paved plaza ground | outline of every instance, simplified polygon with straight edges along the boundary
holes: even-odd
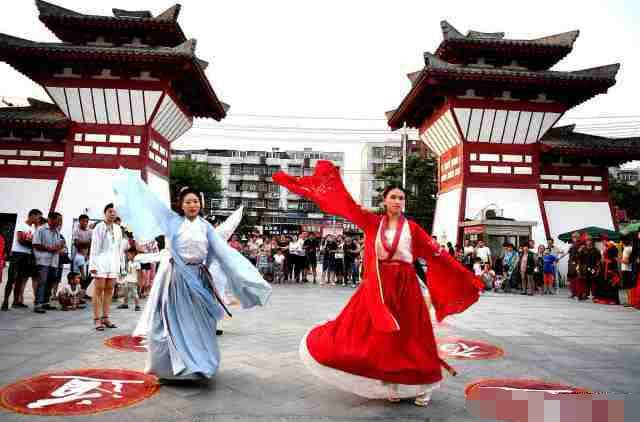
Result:
[[[107,421],[356,421],[460,421],[475,420],[465,410],[464,385],[476,379],[490,377],[528,377],[569,384],[609,393],[637,394],[640,390],[640,311],[627,308],[570,301],[562,291],[559,295],[533,297],[492,293],[484,296],[466,313],[448,318],[444,324],[435,324],[438,337],[456,336],[485,341],[502,347],[506,354],[497,360],[449,361],[459,372],[459,376],[447,378],[427,409],[415,407],[409,402],[397,404],[364,399],[336,389],[316,379],[307,371],[298,358],[298,344],[307,329],[317,322],[335,317],[354,290],[349,288],[308,285],[276,285],[268,307],[249,310],[236,309],[233,320],[224,323],[224,336],[219,337],[222,356],[221,369],[209,385],[163,385],[158,394],[134,406],[89,416],[47,416],[46,421],[102,420]],[[71,312],[51,311],[41,316],[29,310],[14,310],[0,313],[0,386],[53,369],[103,367],[143,370],[145,353],[120,351],[103,346],[103,340],[115,335],[131,333],[139,313],[113,309],[112,318],[120,327],[99,333],[92,329],[91,318],[88,310]],[[18,414],[0,410],[0,421],[36,420],[43,417]]]

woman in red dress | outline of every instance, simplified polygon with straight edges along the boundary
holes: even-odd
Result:
[[[417,258],[424,258],[428,265],[427,284],[438,321],[449,315],[462,312],[477,300],[482,283],[448,253],[441,254],[439,246],[419,225],[404,218],[403,213],[405,198],[404,191],[398,187],[388,187],[384,193],[385,215],[379,215],[363,210],[352,198],[344,187],[337,168],[327,161],[319,161],[313,176],[293,177],[281,172],[273,174],[273,180],[293,192],[313,200],[324,212],[341,216],[357,225],[365,234],[363,282],[336,319],[317,326],[310,330],[301,342],[300,351],[303,360],[313,373],[340,388],[368,398],[387,398],[392,401],[412,397],[417,405],[426,406],[434,388],[438,387],[441,380],[443,367],[455,376],[455,371],[438,356],[430,315],[424,300],[413,265]]]

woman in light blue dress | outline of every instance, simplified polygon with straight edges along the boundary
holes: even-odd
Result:
[[[113,185],[116,196],[116,208],[122,219],[133,231],[138,239],[152,239],[161,234],[165,235],[168,247],[161,253],[159,267],[146,306],[133,334],[146,337],[148,352],[145,371],[166,380],[205,379],[211,378],[219,368],[220,356],[215,333],[217,322],[223,320],[226,310],[223,303],[225,290],[229,289],[245,308],[265,304],[271,293],[271,286],[264,281],[255,267],[225,241],[208,222],[199,216],[201,206],[199,193],[189,189],[183,190],[179,198],[180,215],[175,213],[152,193],[134,172],[123,170]]]

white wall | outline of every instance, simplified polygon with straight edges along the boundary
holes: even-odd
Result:
[[[473,219],[484,208],[490,204],[496,204],[499,208],[503,209],[503,217],[510,218],[520,221],[533,221],[538,224],[532,228],[533,239],[538,244],[546,244],[546,236],[537,194],[536,189],[478,188],[468,188],[466,196],[465,218]]]
[[[24,221],[27,217],[29,211],[35,208],[41,210],[46,218],[48,212],[51,205],[56,187],[57,180],[16,178],[0,178],[0,212],[12,214],[17,214],[17,222]]]
[[[590,226],[600,227],[612,230],[615,230],[608,202],[577,202],[555,201],[544,201],[545,207],[551,235],[555,240],[559,234]]]
[[[559,247],[564,250],[568,249],[569,245],[559,240],[557,236],[560,234],[590,226],[594,226],[614,230],[614,226],[608,202],[577,202],[555,201],[545,201],[544,204],[547,216],[551,236]],[[560,260],[559,271],[566,276],[567,266],[567,258]]]
[[[458,229],[459,213],[461,197],[461,188],[457,188],[438,195],[436,209],[434,219],[432,233],[430,234],[437,236],[438,242],[442,244],[448,242],[455,244]]]
[[[104,206],[109,203],[115,201],[112,182],[118,170],[114,169],[68,168],[64,180],[56,210],[63,215],[63,222],[62,232],[66,239],[70,242],[73,220],[81,214],[86,213],[93,219],[102,219]],[[140,175],[140,171],[135,170],[136,174]]]
[[[168,180],[156,175],[148,170],[147,175],[147,183],[151,191],[153,192],[162,200],[168,205],[170,205],[170,189]]]

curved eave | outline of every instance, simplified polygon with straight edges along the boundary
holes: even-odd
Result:
[[[162,36],[166,36],[166,32],[174,33],[176,37],[175,42],[179,44],[187,40],[186,36],[180,26],[177,22],[136,19],[117,19],[109,17],[89,16],[80,17],[74,16],[61,16],[41,15],[40,19],[50,31],[63,41],[68,42],[72,42],[76,40],[66,37],[65,30],[77,31],[81,28],[95,29],[100,28],[100,29],[107,28],[115,30],[124,30],[139,29],[158,32]]]
[[[606,91],[616,83],[615,78],[592,76],[581,74],[559,73],[555,74],[551,73],[536,75],[531,72],[513,72],[509,74],[492,74],[488,71],[462,71],[458,69],[442,69],[426,68],[417,75],[412,76],[413,85],[410,91],[388,121],[388,125],[394,130],[400,128],[407,119],[415,105],[417,98],[422,95],[429,85],[435,85],[445,82],[477,82],[489,84],[509,84],[509,86],[523,86],[527,87],[538,86],[546,88],[567,89],[574,90],[580,88],[584,93],[577,104]]]
[[[193,68],[201,82],[202,85],[211,105],[212,111],[205,112],[198,110],[192,110],[193,117],[204,118],[212,118],[217,121],[219,121],[226,117],[229,107],[230,106],[220,101],[212,87],[202,68],[198,63],[194,63]],[[186,105],[191,109],[193,108]]]
[[[561,146],[542,143],[541,148],[542,153],[584,156],[591,157],[604,157],[612,159],[618,159],[622,161],[631,161],[640,159],[640,145],[635,148],[608,146],[604,147],[600,146],[588,147],[581,146],[563,145]]]
[[[572,51],[572,47],[566,46],[543,44],[527,44],[491,42],[472,42],[462,39],[452,39],[443,41],[435,52],[437,56],[446,61],[463,58],[467,52],[482,52],[487,53],[487,57],[493,57],[498,56],[512,58],[521,58],[534,59],[544,64],[544,68],[549,68],[556,64],[564,58]]]
[[[4,129],[21,128],[46,129],[68,129],[70,126],[70,121],[66,120],[67,119],[56,122],[53,122],[44,120],[24,119],[0,119],[0,128]]]

